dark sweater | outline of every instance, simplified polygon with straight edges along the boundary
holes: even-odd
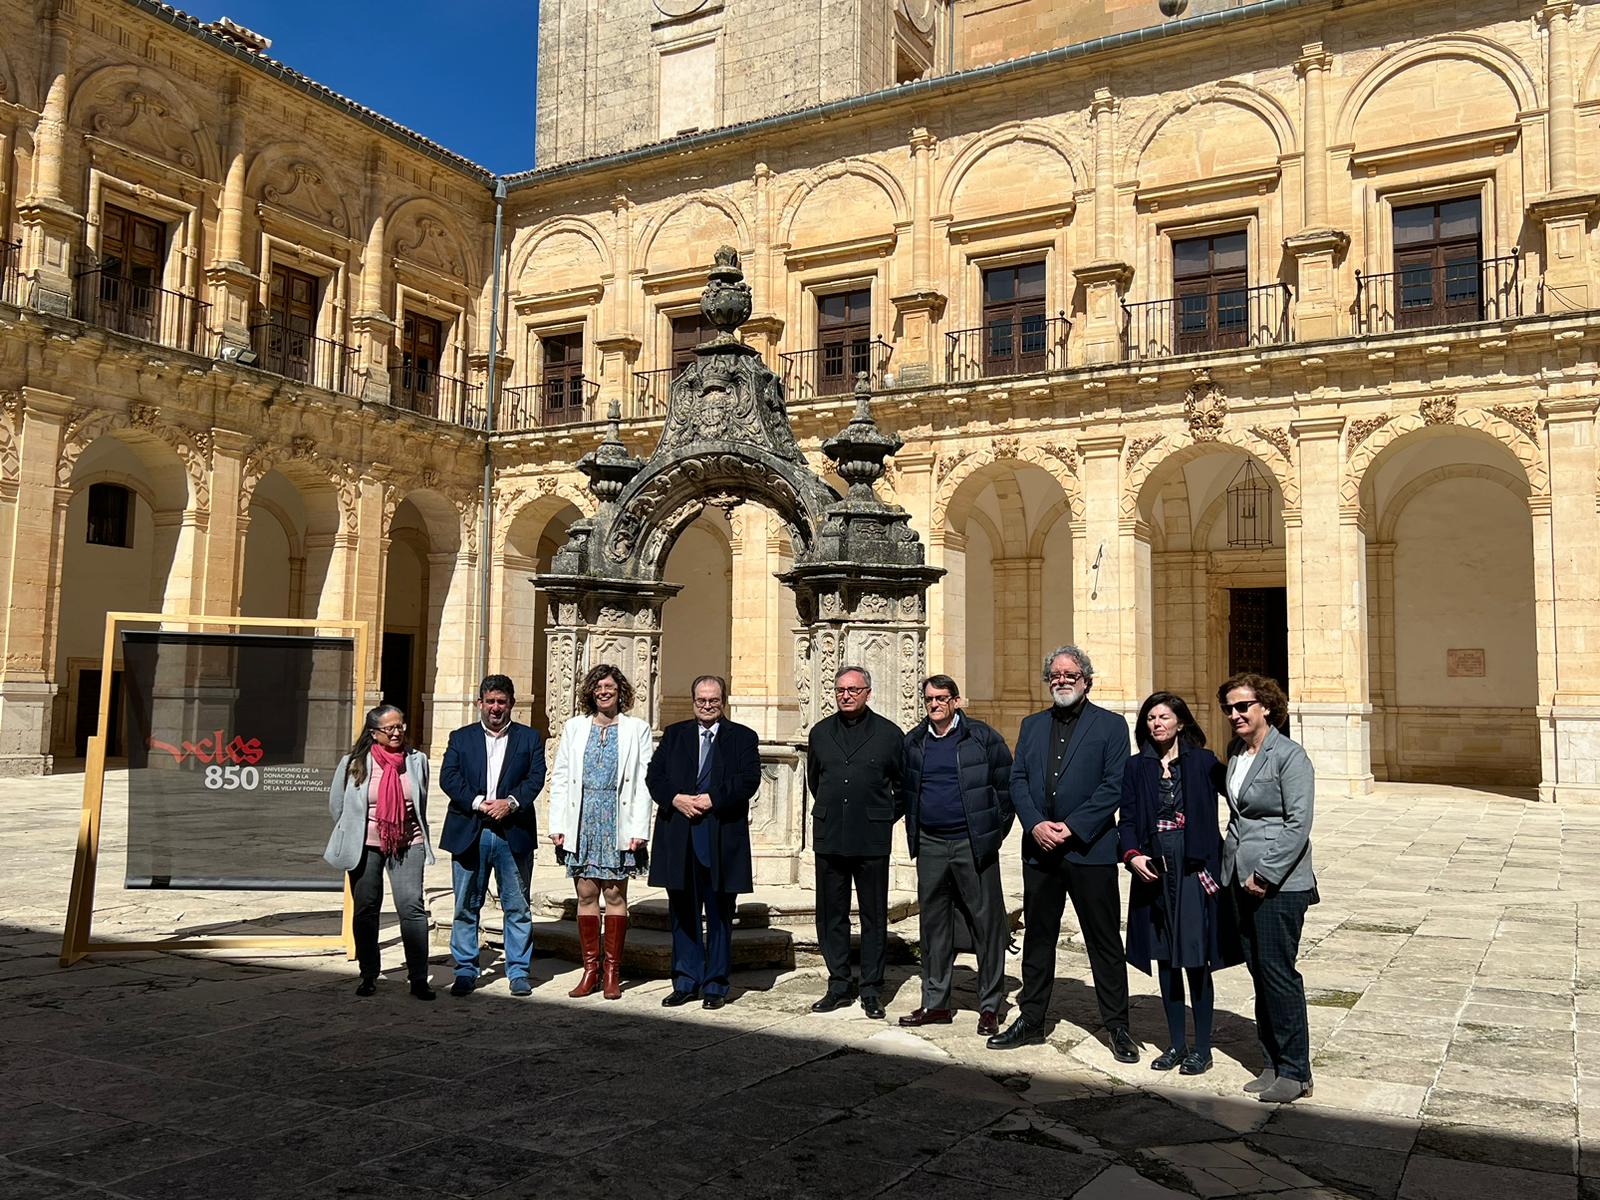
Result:
[[[922,770],[918,812],[918,826],[923,831],[939,838],[966,837],[968,832],[966,812],[961,798],[957,749],[959,740],[953,727],[945,737],[936,737],[930,731],[923,743]]]

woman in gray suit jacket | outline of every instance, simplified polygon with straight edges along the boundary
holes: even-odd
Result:
[[[374,994],[380,967],[378,936],[385,870],[391,879],[412,995],[427,1002],[436,998],[428,979],[429,934],[427,913],[423,900],[423,868],[434,861],[426,813],[428,766],[426,757],[409,745],[405,714],[394,705],[382,704],[368,711],[363,729],[350,752],[338,762],[330,792],[330,811],[335,823],[324,855],[325,861],[348,872],[354,905],[353,932],[361,979],[355,994],[364,997]]]
[[[1289,1102],[1312,1093],[1306,1002],[1303,981],[1296,964],[1307,908],[1319,900],[1310,847],[1314,805],[1314,770],[1305,750],[1277,729],[1287,718],[1287,699],[1277,682],[1254,673],[1231,676],[1217,691],[1233,733],[1225,775],[1230,818],[1221,856],[1222,884],[1227,888],[1243,953],[1256,990],[1255,1015],[1264,1061],[1262,1072],[1244,1090],[1264,1102]]]

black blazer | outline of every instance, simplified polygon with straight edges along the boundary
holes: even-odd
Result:
[[[1068,746],[1063,772],[1054,793],[1047,793],[1053,715],[1048,709],[1023,718],[1012,768],[1011,799],[1023,824],[1022,852],[1024,863],[1050,867],[1064,860],[1084,864],[1113,865],[1117,859],[1116,811],[1121,797],[1123,765],[1129,756],[1129,732],[1125,719],[1086,700]],[[1032,827],[1044,820],[1064,821],[1074,834],[1063,846],[1046,855],[1031,836]]]
[[[989,725],[962,712],[955,730],[959,785],[973,856],[981,867],[997,854],[1011,828],[1015,814],[1010,798],[1012,756],[1002,736]],[[905,815],[908,848],[911,858],[917,857],[919,846],[919,804],[925,743],[930,731],[926,718],[905,735],[906,759],[900,806]]]
[[[731,893],[753,891],[749,825],[750,803],[761,783],[759,736],[752,728],[723,719],[718,725],[710,767],[711,811],[696,819],[712,826],[714,851],[710,865],[712,890]],[[699,722],[691,718],[666,727],[647,768],[646,783],[656,807],[648,883],[674,889],[688,888],[694,856],[691,833],[694,822],[672,807],[676,794],[698,794],[699,756]]]
[[[812,801],[812,842],[815,853],[865,857],[886,856],[892,852],[892,828],[898,813],[898,796],[903,776],[904,734],[897,725],[869,709],[864,718],[867,723],[866,737],[854,752],[848,752],[840,736],[841,719],[836,712],[812,727],[808,739],[807,782]]]
[[[477,722],[451,732],[438,781],[449,800],[439,846],[459,859],[474,856],[481,832],[486,825],[502,835],[515,855],[530,854],[537,846],[536,801],[545,783],[546,765],[539,734],[529,727],[512,721],[506,735],[508,742],[498,783],[500,798],[515,798],[519,808],[503,822],[494,822],[471,807],[474,799],[485,792],[488,765],[482,724]]]

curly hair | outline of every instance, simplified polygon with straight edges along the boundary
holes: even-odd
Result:
[[[634,689],[624,673],[614,665],[603,663],[595,666],[586,673],[579,688],[578,699],[583,714],[592,716],[599,712],[594,693],[597,684],[608,678],[617,683],[619,712],[628,712],[634,702]]]
[[[1228,693],[1237,689],[1247,689],[1253,691],[1256,699],[1265,707],[1268,724],[1281,729],[1288,718],[1288,700],[1281,686],[1274,680],[1261,674],[1252,672],[1243,672],[1232,675],[1218,688],[1217,695],[1219,703],[1225,703]]]

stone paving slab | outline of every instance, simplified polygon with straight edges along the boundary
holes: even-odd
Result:
[[[1600,909],[1600,809],[1545,807],[1484,792],[1385,784],[1369,796],[1321,800],[1315,833],[1324,902],[1310,911],[1302,960],[1309,995],[1316,1092],[1296,1106],[1263,1106],[1238,1091],[1257,1069],[1250,982],[1242,969],[1219,974],[1216,1069],[1196,1079],[1154,1075],[1146,1063],[1165,1041],[1153,980],[1131,972],[1134,1023],[1147,1061],[1118,1065],[1097,1035],[1087,962],[1068,918],[1048,1043],[1009,1053],[989,1052],[974,1032],[974,974],[964,958],[956,971],[956,1024],[911,1032],[868,1020],[857,1007],[818,1017],[808,1010],[823,983],[814,970],[744,972],[724,1010],[661,1009],[664,981],[631,979],[620,1002],[568,999],[573,965],[550,956],[536,960],[534,996],[514,1000],[493,963],[476,995],[423,1005],[406,996],[391,918],[385,918],[387,975],[373,1000],[355,999],[353,968],[337,956],[164,954],[97,957],[62,971],[55,962],[77,827],[78,778],[0,782],[0,895],[0,1197],[158,1198],[463,1197],[886,1197],[895,1198],[1269,1196],[1290,1200],[1600,1194]],[[121,889],[120,779],[110,780],[95,936],[113,940],[268,928],[330,933],[337,925],[332,898],[313,894],[134,892]],[[892,1019],[920,1000],[912,968],[894,968],[886,992]],[[426,880],[437,913],[448,911],[448,864]],[[441,928],[435,932],[435,985],[449,980]]]

